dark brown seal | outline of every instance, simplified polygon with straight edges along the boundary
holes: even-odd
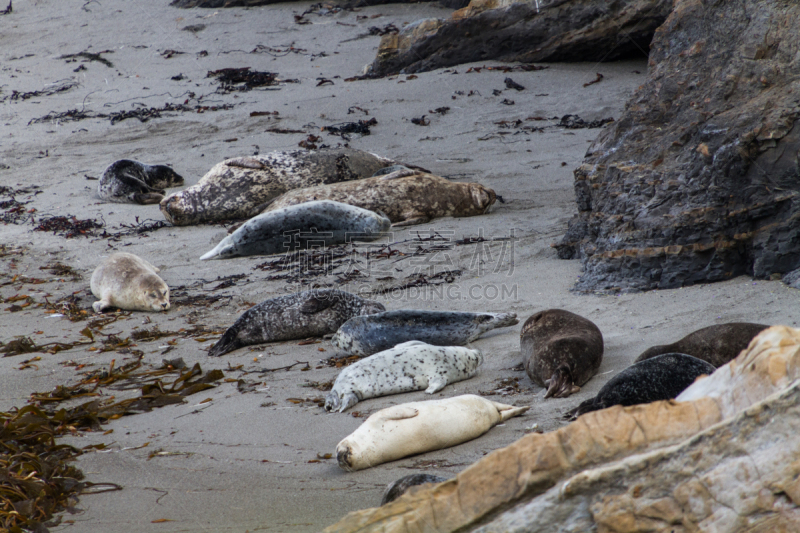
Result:
[[[536,384],[547,387],[546,397],[567,397],[574,393],[596,373],[601,363],[603,354],[603,337],[597,326],[590,321],[576,314],[561,309],[551,309],[537,312],[525,322],[521,331],[521,352],[526,372]]]
[[[431,483],[441,483],[448,479],[440,476],[418,473],[405,476],[389,484],[386,489],[383,495],[382,500],[380,505],[382,506],[395,500],[407,492],[410,488],[424,484]]]
[[[706,327],[689,334],[675,343],[650,347],[638,356],[635,362],[639,362],[666,353],[680,353],[687,354],[707,362],[718,368],[734,359],[741,351],[745,349],[753,338],[769,326],[760,324],[740,322],[735,322]]]

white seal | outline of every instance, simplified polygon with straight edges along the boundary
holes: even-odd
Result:
[[[325,401],[325,407],[327,411],[337,410],[341,413],[363,399],[425,389],[426,393],[433,394],[441,390],[448,384],[471,378],[477,374],[478,367],[483,363],[483,356],[479,350],[457,346],[443,347],[430,345],[420,341],[409,341],[358,361],[341,371]]]
[[[525,412],[529,407],[517,407],[491,401],[476,395],[463,395],[446,399],[406,403],[381,410],[373,414],[355,431],[337,445],[336,453],[339,466],[348,471],[359,470],[412,455],[453,446],[477,438],[499,423]]]
[[[126,310],[151,311],[165,311],[169,309],[169,289],[167,285],[157,274],[159,269],[134,254],[120,252],[115,253],[103,260],[93,272],[90,283],[91,291],[99,300],[93,304],[93,309],[99,313],[106,309],[114,307]]]

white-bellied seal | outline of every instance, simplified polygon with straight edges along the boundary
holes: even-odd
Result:
[[[209,356],[219,356],[244,346],[271,342],[322,336],[333,332],[348,319],[354,316],[384,311],[384,306],[379,302],[368,300],[347,292],[334,289],[317,289],[268,299],[244,312],[213,346],[209,351]]]
[[[477,374],[478,368],[483,361],[483,356],[479,350],[458,346],[434,346],[418,341],[408,341],[360,360],[343,369],[337,377],[331,390],[326,397],[324,407],[328,411],[338,410],[342,412],[364,399],[424,389],[426,393],[433,394],[443,389],[447,384],[471,378]]]
[[[515,313],[478,313],[420,310],[409,309],[384,312],[362,317],[354,317],[342,325],[330,341],[336,349],[338,356],[368,356],[410,340],[417,340],[437,346],[462,346],[478,338],[484,333],[495,328],[505,327],[515,325],[518,321]]]
[[[323,245],[339,244],[354,241],[367,241],[379,238],[390,229],[391,224],[388,218],[380,214],[357,207],[337,202],[323,200],[288,207],[256,216],[246,222],[234,232],[222,239],[214,249],[201,256],[200,260],[225,259],[241,256],[258,255],[270,255],[305,248],[308,244]]]
[[[769,326],[755,323],[727,323],[707,327],[693,332],[673,344],[654,346],[649,348],[636,358],[636,363],[665,353],[684,353],[705,361],[716,367],[720,367],[734,359],[741,351],[745,349],[753,338]]]
[[[256,156],[240,157],[226,160],[214,166],[196,185],[162,199],[160,208],[166,219],[176,225],[191,225],[225,220],[250,218],[261,212],[267,202],[289,190],[328,183],[333,183],[369,177],[382,168],[392,165],[393,161],[367,152],[346,148],[313,150],[311,151],[299,150],[288,152],[278,151]]]
[[[581,389],[579,388],[595,375],[602,361],[604,349],[603,337],[597,326],[590,321],[576,314],[561,309],[550,309],[535,313],[522,326],[520,336],[521,356],[527,373],[534,383],[547,388],[546,397],[567,397]]]
[[[583,402],[565,414],[565,418],[574,419],[585,413],[617,405],[627,406],[663,400],[674,399],[700,376],[713,374],[716,369],[713,365],[689,355],[676,353],[658,355],[634,364],[627,368],[611,379],[602,387],[596,396]]]
[[[123,203],[150,204],[158,204],[164,197],[166,187],[167,188],[183,185],[184,179],[171,168],[165,165],[149,165],[136,161],[124,159],[115,162],[106,168],[98,184],[97,192],[100,198],[110,202]]]
[[[477,438],[499,423],[525,412],[529,407],[517,407],[491,401],[476,395],[462,395],[445,399],[406,403],[380,410],[372,415],[355,431],[337,444],[336,453],[339,466],[346,471],[355,471],[416,454],[449,447]]]
[[[413,487],[425,484],[437,484],[448,480],[447,478],[434,475],[417,473],[405,476],[389,484],[385,490],[380,505],[382,506],[395,500],[404,494]]]
[[[165,311],[169,309],[169,289],[167,285],[157,274],[159,269],[134,254],[117,252],[102,260],[91,275],[90,286],[93,295],[100,300],[93,303],[93,309],[99,313],[109,308],[144,311]]]
[[[437,217],[465,217],[485,214],[497,198],[494,191],[477,183],[456,183],[435,175],[408,169],[402,169],[385,175],[349,182],[345,182],[293,190],[283,194],[268,205],[264,212],[316,200],[332,200],[384,213],[393,222],[393,226],[403,226],[426,223]]]

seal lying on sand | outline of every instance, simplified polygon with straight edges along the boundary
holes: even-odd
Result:
[[[342,325],[330,341],[336,349],[338,357],[354,355],[365,357],[390,348],[410,340],[417,340],[437,346],[462,346],[478,338],[485,332],[495,328],[511,326],[518,323],[515,313],[478,313],[417,310],[410,309],[384,312],[373,315],[353,318]]]
[[[101,261],[93,273],[90,282],[92,294],[100,300],[93,303],[93,310],[98,313],[110,308],[144,311],[165,311],[169,309],[169,289],[167,285],[156,273],[160,270],[134,254],[120,252],[113,254]]]
[[[666,353],[684,353],[705,361],[716,367],[726,364],[738,356],[741,351],[745,349],[753,338],[769,326],[760,324],[748,323],[727,323],[703,328],[692,333],[674,343],[667,345],[652,346],[637,357],[636,362],[642,361]]]
[[[458,346],[434,346],[418,341],[409,341],[356,362],[341,371],[326,398],[324,407],[328,411],[338,410],[342,412],[364,399],[424,389],[426,393],[433,394],[441,390],[448,384],[470,378],[477,374],[478,368],[483,361],[481,351]]]
[[[348,471],[355,471],[416,454],[453,446],[476,438],[499,423],[525,412],[529,407],[516,407],[491,401],[476,395],[463,395],[446,399],[406,403],[384,409],[372,414],[357,430],[337,444],[336,453],[339,466]]]
[[[548,389],[544,397],[567,397],[581,389],[579,388],[595,375],[602,361],[604,347],[602,334],[596,325],[581,316],[564,310],[550,309],[533,314],[523,325],[520,337],[521,353],[526,372],[535,383]]]
[[[617,405],[627,406],[675,398],[685,389],[689,387],[699,376],[712,374],[716,369],[709,363],[686,354],[671,353],[659,355],[634,364],[621,372],[605,384],[594,398],[585,401],[565,414],[565,418],[572,420],[585,413]]]
[[[384,493],[380,505],[382,506],[395,500],[404,494],[413,487],[429,483],[435,484],[447,481],[447,478],[428,474],[422,474],[418,473],[405,476],[389,484]]]
[[[209,356],[219,356],[244,346],[269,342],[316,337],[334,332],[342,324],[350,318],[362,314],[369,314],[384,311],[384,306],[378,302],[361,298],[348,292],[332,289],[319,289],[268,299],[244,312],[209,351]]]
[[[225,259],[239,256],[258,255],[269,255],[306,247],[309,242],[327,245],[349,242],[353,240],[366,241],[377,239],[390,228],[391,224],[388,218],[380,214],[357,207],[333,201],[323,200],[288,207],[256,216],[246,222],[234,232],[222,239],[214,249],[201,256],[200,260],[217,259]]]
[[[268,154],[230,159],[216,165],[196,184],[161,201],[160,208],[166,219],[176,225],[188,225],[235,219],[251,218],[262,211],[265,203],[290,190],[300,188],[370,177],[377,171],[395,163],[391,160],[366,152],[345,148],[310,151],[272,152]]]
[[[403,226],[426,223],[436,217],[464,217],[485,214],[496,199],[495,191],[476,183],[455,183],[438,176],[409,169],[404,169],[384,175],[355,181],[316,186],[287,192],[268,205],[264,212],[315,200],[332,200],[383,213],[392,221],[394,226]]]
[[[124,159],[112,163],[104,172],[98,184],[97,192],[100,198],[110,202],[123,203],[150,204],[158,204],[164,197],[165,191],[164,189],[183,185],[184,179],[168,166],[162,165],[149,165],[136,161]]]

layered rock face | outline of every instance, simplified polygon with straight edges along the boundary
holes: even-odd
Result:
[[[800,444],[796,437],[800,424],[800,330],[777,325],[762,332],[738,358],[690,387],[675,400],[622,408],[618,406],[584,415],[568,426],[548,434],[532,434],[503,449],[495,451],[443,484],[413,490],[384,507],[352,513],[325,531],[332,532],[378,531],[399,533],[461,531],[608,531],[623,532],[646,531],[682,532],[697,531],[800,531]]]
[[[583,164],[574,172],[578,212],[558,246],[559,258],[583,258],[585,270],[575,289],[584,291],[637,290],[678,287],[748,274],[762,278],[796,269],[800,264],[800,165],[797,158],[800,145],[800,43],[796,32],[800,22],[800,3],[777,0],[745,0],[737,2],[710,2],[699,0],[678,0],[667,21],[658,29],[651,45],[649,80],[633,95],[620,119],[601,133],[589,150]]]
[[[672,6],[671,0],[620,0],[612,2],[601,0],[472,0],[468,6],[454,13],[451,19],[429,19],[419,22],[433,31],[420,32],[416,26],[403,28],[399,36],[386,36],[382,39],[376,59],[369,68],[368,75],[378,77],[392,74],[418,72],[470,62],[489,60],[533,62],[538,61],[610,61],[634,55],[644,57],[656,28],[664,22]]]

